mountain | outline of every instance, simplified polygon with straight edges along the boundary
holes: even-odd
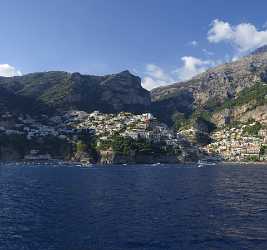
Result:
[[[171,123],[173,119],[170,119],[178,114],[182,114],[187,117],[191,116],[196,111],[202,110],[210,112],[223,105],[227,101],[236,99],[243,90],[253,87],[258,82],[267,82],[267,46],[265,46],[248,55],[234,62],[224,64],[208,70],[203,73],[198,75],[189,81],[181,82],[151,90],[152,105],[154,113],[158,116],[163,118],[166,122]]]
[[[52,72],[35,73],[8,78],[0,77],[0,94],[4,91],[14,96],[14,99],[9,98],[10,102],[15,102],[15,97],[24,101],[31,100],[39,104],[36,107],[41,105],[51,109],[60,110],[64,110],[75,109],[90,112],[97,110],[110,113],[114,112],[127,111],[135,113],[142,113],[150,109],[150,93],[141,87],[141,79],[133,75],[128,71],[124,71],[118,74],[99,76],[84,75],[77,73],[69,73],[65,72],[51,71]],[[40,108],[36,108],[36,112],[40,112]]]
[[[177,120],[189,120],[206,112],[205,116],[210,116],[210,121],[216,123],[223,124],[226,120],[233,121],[239,118],[244,112],[239,109],[241,103],[248,105],[241,110],[255,109],[255,105],[249,104],[258,98],[255,92],[261,92],[261,103],[265,97],[262,93],[265,93],[264,88],[257,83],[267,83],[267,46],[263,46],[249,55],[234,62],[224,64],[208,70],[190,80],[154,89],[150,92],[141,87],[141,79],[127,71],[116,74],[101,76],[83,75],[79,73],[71,73],[56,71],[29,74],[10,78],[0,77],[0,106],[10,110],[14,110],[19,112],[46,113],[54,110],[58,111],[74,109],[90,112],[96,110],[107,113],[116,113],[122,111],[137,113],[151,112],[162,121],[170,125],[174,124]],[[257,106],[261,105],[257,100]],[[246,92],[250,93],[249,97]],[[254,86],[258,86],[257,90]]]
[[[65,114],[63,120],[60,111],[77,110],[91,112],[97,110],[103,113],[117,113],[123,111],[135,113],[142,113],[151,112],[155,117],[151,123],[158,128],[156,134],[163,130],[157,127],[156,119],[176,128],[177,134],[173,133],[177,138],[179,146],[176,150],[185,159],[186,154],[191,161],[195,157],[214,156],[219,159],[235,161],[267,160],[267,45],[234,62],[224,64],[208,70],[188,81],[181,82],[154,89],[150,92],[142,88],[140,78],[126,71],[116,74],[101,76],[83,75],[79,73],[71,73],[55,71],[28,74],[9,78],[0,76],[0,112],[9,111],[13,113],[40,114],[48,114],[43,119],[50,118],[46,123],[55,122],[56,126],[66,120]],[[16,129],[20,128],[21,124],[15,124],[16,115],[1,115],[3,126],[17,125]],[[84,112],[69,112],[71,120],[75,120],[78,116],[82,117]],[[105,123],[102,115],[100,115],[101,122],[96,122],[102,126],[101,130],[105,131]],[[148,126],[146,117],[144,123],[141,127],[138,120],[136,124],[138,129]],[[11,145],[20,146],[20,144],[11,140]],[[77,117],[73,118],[71,113],[78,113]],[[121,127],[122,123],[118,122],[116,128]],[[57,114],[50,119],[53,112]],[[8,117],[13,117],[10,122]],[[2,143],[7,139],[2,139]]]

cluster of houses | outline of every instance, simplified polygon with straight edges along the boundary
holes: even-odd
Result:
[[[19,115],[15,115],[6,111],[5,113],[0,114],[0,134],[11,135],[25,135],[29,141],[33,138],[52,136],[57,137],[61,139],[68,139],[73,137],[77,131],[68,124],[68,119],[63,117],[57,116],[50,118],[48,118],[45,114],[35,119],[28,115],[21,114]]]
[[[204,149],[208,154],[216,155],[221,157],[227,161],[251,161],[266,160],[267,158],[265,154],[262,150],[267,144],[267,130],[264,128],[260,129],[257,134],[253,135],[248,135],[245,131],[247,127],[254,126],[255,122],[250,124],[246,124],[239,127],[231,128],[225,128],[217,131],[212,134],[212,138],[213,142],[207,145]]]
[[[75,128],[80,129],[84,129],[86,128],[94,130],[97,137],[100,141],[108,140],[111,137],[115,135],[119,135],[123,137],[130,137],[135,140],[142,139],[154,143],[159,143],[163,142],[167,145],[178,146],[184,139],[172,130],[168,128],[165,124],[159,122],[153,115],[149,113],[137,115],[131,114],[133,113],[122,112],[118,114],[104,114],[96,111],[86,115],[84,111],[81,115],[81,113],[76,113],[75,122],[76,120]]]
[[[115,135],[119,135],[123,137],[130,137],[136,140],[143,139],[149,142],[166,146],[170,146],[174,148],[189,152],[188,155],[192,154],[192,151],[198,151],[197,146],[190,142],[190,137],[194,138],[195,131],[191,129],[177,133],[164,124],[159,122],[153,115],[149,113],[137,115],[131,113],[123,112],[116,114],[104,114],[97,111],[90,113],[79,111],[69,111],[58,115],[50,117],[42,115],[38,118],[33,118],[28,115],[15,115],[8,112],[0,113],[0,134],[11,135],[25,135],[28,140],[41,137],[52,136],[70,141],[76,141],[78,132],[86,131],[96,136],[98,143],[108,140]],[[254,123],[242,125],[234,128],[224,128],[213,132],[211,136],[213,142],[202,148],[203,152],[211,155],[218,156],[227,161],[267,160],[267,156],[262,149],[267,147],[267,129],[261,128],[257,134],[251,135],[244,132],[247,127],[256,125]],[[37,153],[35,151],[28,156],[31,157],[36,157]]]
[[[179,156],[190,161],[195,160],[200,152],[197,146],[190,142],[188,140],[183,134],[175,132],[166,125],[158,121],[151,113],[147,113],[138,115],[126,112],[122,112],[118,114],[106,114],[96,111],[89,114],[77,111],[71,113],[72,121],[71,120],[73,126],[78,129],[88,129],[93,130],[97,138],[97,145],[100,145],[104,142],[110,140],[113,136],[118,135],[124,137],[129,137],[135,140],[143,139],[148,142],[159,145],[163,149],[172,148],[175,152],[179,152]]]
[[[35,137],[55,136],[61,139],[74,139],[78,131],[89,130],[101,141],[106,140],[115,135],[119,135],[125,137],[130,137],[136,140],[140,139],[144,139],[150,142],[157,143],[164,142],[166,145],[177,146],[186,139],[168,128],[165,124],[161,123],[150,113],[135,115],[131,113],[123,112],[116,114],[105,114],[95,111],[91,113],[87,113],[83,111],[70,111],[60,115],[49,117],[43,115],[38,118],[33,118],[28,115],[15,115],[8,112],[0,114],[0,133],[8,135],[15,134],[22,135],[26,135],[29,140]]]
[[[183,152],[184,157],[189,157],[199,151],[197,146],[189,142],[187,138],[181,133],[177,133],[166,125],[160,122],[150,113],[136,115],[131,113],[123,112],[116,114],[104,114],[97,111],[90,113],[82,111],[69,111],[50,117],[41,114],[38,118],[22,114],[17,115],[8,112],[0,113],[0,134],[11,135],[23,135],[29,140],[50,136],[65,140],[72,143],[76,143],[78,139],[78,134],[83,131],[89,133],[97,138],[97,143],[99,146],[103,142],[110,140],[113,136],[118,135],[124,137],[130,137],[135,140],[143,139],[150,143],[157,144],[162,148],[173,148],[175,152]],[[39,156],[39,154],[34,147],[31,152],[27,157],[34,159]]]

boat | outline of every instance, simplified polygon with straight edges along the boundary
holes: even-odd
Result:
[[[198,167],[209,166],[215,166],[217,164],[218,160],[216,159],[209,158],[207,159],[203,159],[198,161],[197,165]]]
[[[92,164],[88,162],[81,162],[80,167],[93,167],[93,164]]]

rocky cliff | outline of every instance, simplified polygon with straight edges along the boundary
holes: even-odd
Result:
[[[157,116],[170,117],[178,112],[180,113],[191,114],[194,110],[199,109],[210,110],[210,108],[216,107],[222,105],[227,100],[235,99],[243,89],[252,87],[257,82],[267,82],[267,46],[264,46],[251,54],[234,62],[224,64],[214,68],[210,69],[188,81],[173,84],[168,86],[157,88],[151,91],[151,96],[153,104],[153,107],[156,107]],[[169,108],[167,110],[163,110],[164,106]]]
[[[212,122],[218,126],[216,127],[223,127],[226,125],[233,124],[231,123],[238,122],[245,123],[249,121],[250,120],[254,120],[263,124],[267,125],[267,104],[255,107],[252,102],[238,107],[228,108],[218,112],[215,112],[212,116]]]
[[[225,101],[221,106],[216,108],[211,114],[211,121],[219,127],[230,124],[234,122],[246,122],[249,120],[254,120],[262,123],[266,123],[267,121],[266,109],[267,105],[267,84],[263,82],[258,82],[251,87],[243,89],[235,99]]]
[[[109,150],[111,151],[100,151],[100,154],[99,163],[104,164],[149,164],[160,163],[173,164],[181,162],[184,162],[176,156],[178,155],[173,154],[165,155],[157,154],[159,155],[154,155],[146,154],[138,152],[131,152],[127,155],[114,152],[115,151]]]
[[[50,109],[59,110],[67,110],[72,109],[83,110],[89,112],[96,110],[103,112],[114,112],[127,111],[137,113],[144,113],[150,109],[150,93],[141,87],[141,79],[133,75],[128,71],[124,71],[118,74],[102,76],[96,76],[84,75],[77,73],[72,73],[52,71],[52,72],[35,73],[22,76],[8,78],[0,77],[0,93],[5,91],[24,102],[34,101],[39,105],[33,105],[36,109],[36,113],[41,112],[39,106],[46,107],[43,111]],[[8,101],[16,104],[14,97]]]

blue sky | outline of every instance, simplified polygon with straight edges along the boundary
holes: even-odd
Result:
[[[0,75],[8,76],[39,71],[60,70],[90,74],[106,74],[119,72],[128,69],[143,78],[143,85],[148,89],[173,82],[187,79],[208,68],[223,62],[233,60],[264,44],[267,44],[267,2],[263,0],[246,1],[242,0],[206,0],[202,1],[194,0],[54,0],[2,0],[0,4],[1,19],[0,48]]]

